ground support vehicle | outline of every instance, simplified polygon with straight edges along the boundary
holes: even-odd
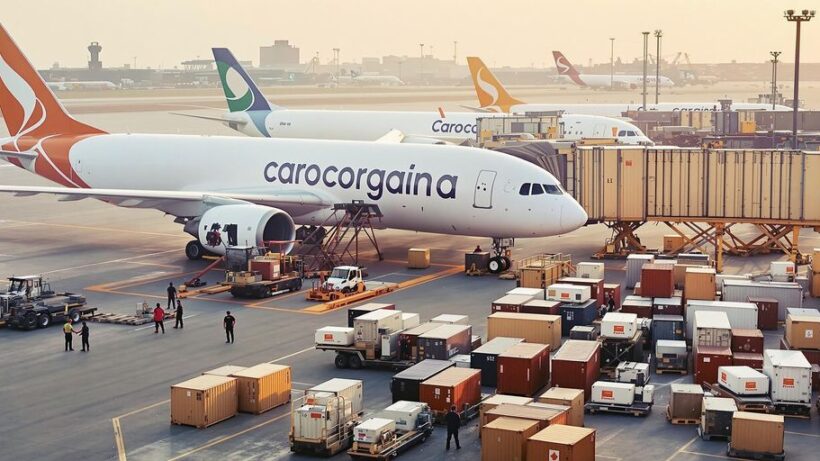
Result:
[[[599,412],[619,413],[624,414],[630,414],[634,416],[647,416],[650,412],[652,407],[652,403],[648,403],[636,401],[629,405],[611,404],[607,404],[595,402],[589,402],[585,404],[585,412],[591,414],[595,414]]]
[[[302,286],[302,278],[299,274],[295,272],[279,278],[275,280],[262,280],[258,273],[250,272],[235,274],[234,281],[230,286],[230,292],[232,296],[240,298],[254,298],[259,299],[271,297],[284,292],[293,292],[301,290]]]
[[[380,368],[385,368],[397,371],[403,370],[411,366],[416,365],[414,361],[391,359],[366,359],[366,350],[357,348],[355,345],[350,345],[342,346],[338,345],[316,344],[315,349],[325,351],[334,351],[336,355],[334,362],[337,368],[341,369]]]
[[[309,300],[325,302],[338,300],[348,296],[365,292],[366,288],[362,275],[362,268],[355,266],[337,266],[326,279],[322,279],[309,290],[306,299]]]
[[[347,452],[350,457],[354,459],[380,460],[387,460],[392,459],[416,445],[425,442],[433,432],[433,423],[431,413],[424,413],[419,416],[414,429],[406,432],[396,431],[389,438],[378,443],[370,443],[354,442],[352,448]]]

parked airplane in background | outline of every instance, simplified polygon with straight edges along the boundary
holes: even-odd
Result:
[[[113,90],[118,88],[117,85],[109,81],[67,81],[63,82],[47,82],[47,86],[52,90],[57,91],[95,90]]]
[[[613,75],[603,74],[580,74],[563,54],[559,51],[553,51],[553,56],[560,79],[567,82],[571,82],[583,87],[598,88],[631,89],[635,89],[641,87],[643,83],[643,75],[629,75],[617,74]],[[666,76],[660,76],[659,81],[661,87],[669,87],[674,86],[674,82]],[[647,85],[654,87],[656,80],[655,75],[647,75]]]
[[[485,112],[450,112],[445,115],[439,112],[316,110],[291,110],[270,104],[244,69],[227,48],[214,48],[213,53],[228,105],[229,112],[216,117],[188,114],[183,115],[219,121],[236,130],[250,136],[294,138],[366,140],[399,140],[403,142],[423,143],[460,142],[477,139],[477,118],[499,115]],[[642,144],[650,142],[637,127],[625,121],[598,116],[566,115],[559,120],[563,127],[563,140],[578,140],[588,138],[615,137],[623,144]],[[398,138],[392,135],[395,130],[402,132]]]
[[[145,134],[111,134],[71,118],[5,30],[0,25],[0,109],[11,137],[0,140],[0,157],[64,187],[0,186],[0,191],[19,195],[52,194],[71,200],[94,198],[124,207],[157,209],[173,216],[195,239],[186,245],[186,255],[194,260],[207,251],[223,255],[226,245],[262,245],[267,241],[293,241],[296,224],[321,224],[333,214],[333,205],[359,200],[377,205],[383,214],[380,224],[385,227],[443,234],[492,237],[496,251],[489,268],[497,273],[510,263],[500,254],[503,238],[549,236],[571,231],[587,223],[586,212],[547,171],[519,158],[489,150],[466,147],[343,141],[260,139],[237,137]],[[251,107],[256,96],[250,92],[239,96]]]
[[[617,103],[595,103],[577,104],[555,103],[527,103],[513,97],[487,67],[479,57],[467,57],[474,87],[480,104],[480,109],[491,112],[518,113],[560,111],[566,114],[584,114],[608,117],[623,117],[627,111],[641,110],[641,104]],[[716,102],[673,102],[669,103],[647,104],[647,110],[664,111],[715,111],[720,110],[720,104]],[[731,110],[749,110],[772,111],[772,105],[763,103],[732,103]],[[789,106],[777,105],[773,111],[792,111]]]
[[[391,75],[369,74],[364,74],[351,70],[349,76],[333,76],[333,82],[340,85],[374,86],[402,86],[406,84],[396,76]]]

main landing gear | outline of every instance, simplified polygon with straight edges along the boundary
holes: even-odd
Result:
[[[511,266],[511,252],[510,248],[514,246],[514,238],[492,238],[492,252],[493,256],[489,259],[487,270],[494,275],[509,270]]]
[[[205,255],[207,251],[203,246],[198,240],[191,240],[186,244],[185,251],[186,256],[191,260],[197,260],[201,259],[203,255]]]

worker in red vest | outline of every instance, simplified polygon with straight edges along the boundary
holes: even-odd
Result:
[[[165,332],[164,325],[165,311],[161,308],[160,303],[156,303],[156,306],[153,312],[153,319],[155,323],[155,333],[156,335],[161,327],[163,335]]]

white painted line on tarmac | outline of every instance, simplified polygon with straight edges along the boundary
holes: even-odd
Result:
[[[271,363],[271,364],[290,358],[308,351],[316,349],[313,345],[304,349],[288,355],[275,359],[266,363]]]
[[[150,324],[145,326],[133,329],[132,331],[139,331],[147,329],[154,328],[154,324]],[[189,315],[185,315],[181,318],[184,320],[201,315],[199,314],[193,314]],[[174,319],[168,319],[169,322]]]
[[[127,262],[131,260],[160,255],[179,251],[177,248],[172,250],[168,250],[130,257],[111,260],[93,263],[71,267],[42,272],[42,274],[52,274],[60,272],[69,271],[107,264],[121,262]],[[158,273],[166,273],[164,272],[155,272],[151,275],[155,275]],[[141,277],[136,277],[133,279],[138,279]]]

